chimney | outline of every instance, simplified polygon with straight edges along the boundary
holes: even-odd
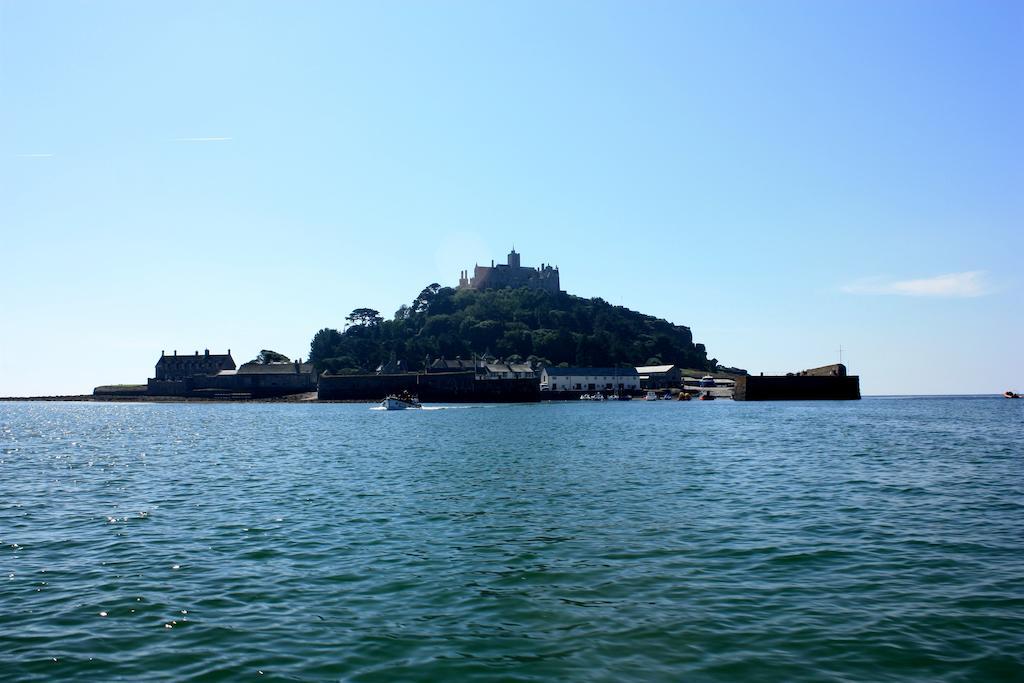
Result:
[[[209,349],[205,349],[204,352],[204,354],[207,358],[210,354]]]
[[[174,356],[175,356],[179,355],[177,354],[177,350],[174,350]]]
[[[161,357],[164,357],[165,355],[165,350],[162,350],[161,353]]]
[[[196,356],[200,355],[198,354],[198,350],[195,351],[195,356]]]
[[[231,351],[229,348],[227,351],[227,355],[231,356]]]

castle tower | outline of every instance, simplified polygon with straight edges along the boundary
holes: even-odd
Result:
[[[520,256],[513,247],[508,256],[507,265],[513,268],[521,268]]]

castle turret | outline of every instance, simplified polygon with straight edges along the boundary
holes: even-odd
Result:
[[[517,268],[521,267],[520,262],[520,255],[513,248],[508,255],[507,265],[513,268]]]

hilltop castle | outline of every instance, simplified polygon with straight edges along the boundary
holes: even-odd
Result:
[[[490,267],[475,265],[473,277],[469,277],[468,271],[461,271],[458,289],[486,289],[526,287],[556,293],[560,292],[559,269],[548,264],[541,264],[540,268],[521,267],[520,254],[513,249],[508,255],[507,264],[494,264],[493,259]]]

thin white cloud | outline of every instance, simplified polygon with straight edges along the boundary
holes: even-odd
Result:
[[[893,295],[923,297],[968,298],[982,296],[992,292],[992,288],[988,281],[986,271],[964,271],[966,272],[944,274],[926,278],[906,280],[896,280],[881,277],[867,278],[845,285],[841,288],[843,292],[859,294]]]
[[[232,140],[231,137],[214,136],[210,137],[188,137],[176,138],[175,141],[180,142],[219,142]]]
[[[52,153],[27,153],[25,154],[17,154],[16,156],[20,158],[50,158],[56,155]]]

